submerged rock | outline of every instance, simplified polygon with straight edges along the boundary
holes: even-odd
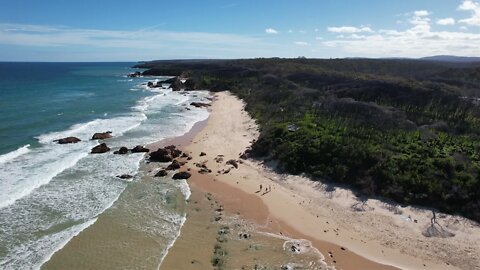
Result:
[[[103,153],[110,151],[110,148],[104,143],[101,144],[96,146],[91,149],[91,152],[92,154]]]
[[[167,175],[168,174],[166,170],[161,170],[155,174],[155,177],[163,177]]]
[[[129,179],[133,178],[133,176],[128,174],[125,174],[121,175],[116,176],[121,179]]]
[[[119,155],[127,154],[128,152],[128,148],[126,147],[122,147],[118,150],[113,152],[115,153],[113,154],[121,154]]]
[[[197,102],[193,102],[189,104],[191,105],[198,108],[201,107],[207,107],[211,106],[210,104],[206,103]]]
[[[107,132],[100,133],[96,133],[92,136],[92,140],[98,140],[112,138],[111,131],[107,131]]]
[[[56,142],[59,144],[65,144],[76,143],[82,141],[78,138],[74,137],[68,137],[60,139],[53,141]]]

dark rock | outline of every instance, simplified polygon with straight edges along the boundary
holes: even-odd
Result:
[[[150,161],[165,162],[169,162],[173,160],[173,158],[170,150],[163,148],[159,148],[158,150],[150,153]]]
[[[161,170],[155,174],[155,177],[163,177],[167,175],[168,174],[166,170]]]
[[[180,165],[178,161],[177,160],[173,160],[171,164],[165,169],[168,170],[175,170],[180,168]]]
[[[201,107],[207,107],[211,106],[210,104],[206,103],[197,102],[193,102],[189,104],[191,105],[198,108]]]
[[[185,88],[184,87],[184,86],[180,79],[177,77],[175,77],[173,81],[167,83],[170,83],[170,87],[172,90],[173,91],[179,91]]]
[[[128,73],[128,77],[132,77],[130,78],[135,77],[141,77],[142,76],[141,72],[137,71],[136,72],[129,74]]]
[[[74,137],[68,137],[60,139],[53,141],[56,142],[59,144],[65,144],[76,143],[82,141],[78,138]]]
[[[129,153],[128,152],[128,148],[126,147],[122,147],[118,150],[113,152],[115,153],[113,154],[121,154],[121,155]]]
[[[107,132],[100,133],[96,133],[92,136],[92,140],[93,140],[105,139],[112,138],[111,131],[107,131]]]
[[[236,168],[238,168],[238,164],[236,160],[230,159],[232,160],[229,160],[225,163],[231,165]]]
[[[125,174],[121,175],[116,176],[121,179],[129,179],[133,178],[133,176],[128,174]]]
[[[183,171],[184,172],[179,172],[174,174],[173,177],[173,179],[187,179],[191,177],[191,174],[189,172]]]
[[[195,82],[194,80],[189,78],[189,79],[186,80],[184,84],[185,86],[185,90],[195,90],[196,86],[195,87]]]
[[[133,149],[131,149],[132,154],[133,153],[148,152],[149,152],[149,149],[146,148],[140,145],[135,146]]]
[[[201,151],[200,156],[206,156],[206,153],[204,152],[202,152]]]
[[[103,153],[110,151],[110,148],[104,143],[101,144],[96,146],[91,149],[91,152],[92,154]]]
[[[182,153],[181,157],[184,158],[188,158],[189,156],[189,154],[184,152],[185,153]]]
[[[155,85],[153,82],[149,81],[148,80],[147,85],[148,87],[153,88]]]

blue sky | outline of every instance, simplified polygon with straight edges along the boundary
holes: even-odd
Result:
[[[2,2],[0,12],[0,61],[132,61],[156,59],[200,58],[294,57],[301,56],[321,58],[340,57],[418,57],[441,54],[480,56],[480,0],[335,0],[284,0],[228,1],[222,0],[132,1],[110,0],[106,1],[19,0]]]

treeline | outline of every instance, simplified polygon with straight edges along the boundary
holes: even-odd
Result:
[[[479,97],[480,83],[479,64],[469,64],[405,60],[338,59],[327,60],[272,58],[268,59],[188,61],[155,61],[142,64],[138,67],[149,68],[144,74],[185,76],[193,79],[196,88],[216,91],[229,90],[246,101],[247,110],[260,124],[261,136],[253,146],[253,154],[259,157],[278,160],[279,168],[292,174],[305,173],[315,179],[353,186],[360,196],[382,196],[399,202],[434,207],[449,213],[458,213],[480,222],[480,141],[480,116]]]

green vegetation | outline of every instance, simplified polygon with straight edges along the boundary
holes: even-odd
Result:
[[[296,59],[252,59],[247,60],[171,61],[153,61],[140,66],[151,69],[149,74],[182,74],[194,79],[196,89],[210,89],[214,91],[229,90],[245,100],[247,110],[260,124],[261,134],[252,151],[255,156],[278,161],[279,169],[295,174],[305,173],[316,179],[354,187],[357,193],[364,196],[382,196],[399,202],[434,207],[449,213],[458,213],[480,222],[480,100],[480,64],[459,64],[411,60],[336,59],[328,60]]]

